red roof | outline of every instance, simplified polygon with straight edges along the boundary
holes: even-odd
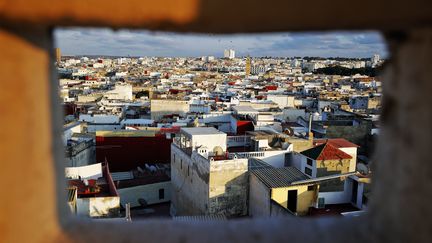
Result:
[[[329,143],[326,143],[319,145],[307,150],[301,152],[301,155],[302,154],[314,160],[335,160],[346,159],[350,159],[353,157],[348,154],[342,151]]]
[[[347,140],[343,138],[338,138],[334,139],[320,139],[314,140],[314,145],[320,145],[326,143],[328,143],[337,148],[357,147],[361,147],[360,146],[350,142]]]

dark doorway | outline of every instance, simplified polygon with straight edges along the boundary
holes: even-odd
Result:
[[[287,207],[291,212],[295,213],[297,210],[297,190],[289,190],[288,193],[288,198]]]
[[[162,199],[164,199],[164,189],[159,189],[159,197],[160,201]]]
[[[358,186],[358,182],[354,180],[353,181],[352,192],[352,196],[351,201],[353,204],[357,204],[357,196]]]

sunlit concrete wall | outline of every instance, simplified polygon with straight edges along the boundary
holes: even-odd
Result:
[[[288,202],[288,190],[297,190],[297,211],[298,215],[306,215],[308,212],[310,207],[316,206],[318,196],[318,192],[317,187],[314,187],[314,190],[308,191],[308,187],[313,185],[302,185],[298,186],[293,186],[281,188],[273,188],[271,191],[271,199],[272,199],[285,208],[287,208]]]
[[[210,161],[209,193],[209,214],[223,214],[227,216],[242,216],[247,214],[248,172],[248,159],[232,159],[230,160],[220,160]]]
[[[152,120],[156,120],[161,119],[164,115],[177,114],[183,116],[187,115],[186,114],[189,110],[189,105],[188,101],[178,100],[160,100],[152,99],[151,102],[151,118]]]

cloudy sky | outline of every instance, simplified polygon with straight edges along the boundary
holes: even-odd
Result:
[[[230,48],[236,50],[236,56],[279,56],[290,57],[294,56],[351,57],[369,57],[375,53],[386,56],[387,52],[381,35],[375,32],[330,32],[296,33],[248,34],[237,35],[183,34],[128,30],[115,31],[108,29],[76,28],[56,29],[55,34],[57,47],[61,48],[62,54],[67,55],[96,55],[133,56],[160,56],[193,57],[208,55],[213,55],[219,57],[223,55],[223,50]]]

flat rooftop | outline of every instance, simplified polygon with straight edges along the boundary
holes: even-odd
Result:
[[[186,134],[193,136],[194,135],[209,135],[224,134],[226,134],[213,127],[192,127],[190,128],[181,128],[181,132],[182,131]]]
[[[232,109],[238,113],[240,112],[241,113],[260,113],[257,110],[250,106],[233,106]]]

